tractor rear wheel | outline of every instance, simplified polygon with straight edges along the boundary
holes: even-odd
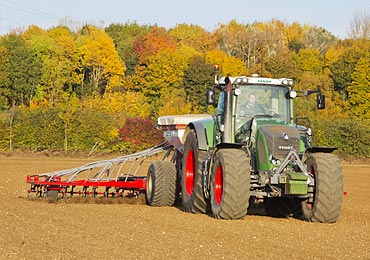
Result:
[[[202,175],[202,164],[207,152],[198,150],[198,144],[196,135],[194,130],[191,130],[187,136],[184,145],[184,154],[182,166],[182,175],[181,179],[182,195],[182,203],[183,207],[186,212],[197,213],[206,213],[207,209],[207,204],[203,192],[202,184],[203,180]]]
[[[175,164],[167,161],[154,161],[150,166],[147,173],[146,184],[146,201],[148,205],[155,206],[171,206],[174,204],[176,196],[176,177],[177,177]]]
[[[246,215],[249,203],[250,193],[250,164],[247,156],[244,151],[235,149],[224,149],[217,152],[215,158],[211,178],[211,209],[212,213],[215,218],[230,219],[241,219]]]
[[[310,155],[307,159],[306,164],[308,172],[311,174],[315,181],[312,194],[313,196],[313,201],[305,200],[301,202],[302,210],[302,216],[305,220],[315,222],[327,222],[329,223],[336,222],[339,217],[341,209],[343,193],[343,178],[341,164],[339,158],[333,154],[325,153],[317,153]]]

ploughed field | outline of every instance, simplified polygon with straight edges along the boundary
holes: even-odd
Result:
[[[257,210],[254,214],[248,215],[242,220],[231,221],[217,220],[207,215],[188,214],[176,207],[163,207],[159,208],[146,206],[144,197],[129,199],[76,199],[54,202],[43,199],[28,199],[26,175],[35,174],[81,166],[92,160],[41,157],[28,158],[0,156],[0,259],[220,259],[370,259],[370,166],[356,165],[343,165],[345,194],[343,201],[342,212],[338,222],[333,224],[308,223],[297,219],[272,218],[265,215],[263,210]]]

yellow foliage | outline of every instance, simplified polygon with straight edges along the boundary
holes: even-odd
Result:
[[[29,106],[30,110],[35,110],[39,108],[46,108],[51,107],[51,106],[50,102],[46,99],[45,98],[39,99],[35,99],[35,98],[31,100]]]
[[[206,53],[206,60],[208,64],[216,64],[220,65],[221,69],[221,72],[223,76],[229,76],[246,75],[247,71],[247,69],[244,62],[241,60],[235,57],[230,57],[222,51],[220,50],[215,50]]]
[[[191,108],[192,108],[190,103],[186,103],[185,98],[185,93],[183,89],[175,89],[172,91],[168,91],[162,94],[161,97],[160,102],[161,106],[158,111],[158,116],[169,115],[175,115],[188,114],[191,112]]]
[[[106,89],[106,91],[110,91],[114,88],[122,85],[122,79],[126,70],[125,64],[121,60],[116,49],[112,39],[108,36],[104,30],[91,26],[87,28],[88,34],[81,35],[79,40],[80,50],[80,54],[83,58],[82,62],[82,66],[90,67],[94,76],[94,80],[98,81],[103,80],[107,80],[108,82]]]
[[[157,96],[162,90],[167,89],[172,89],[179,86],[181,84],[186,66],[187,65],[186,60],[182,54],[174,51],[170,49],[166,49],[158,52],[155,56],[151,56],[148,61],[148,66],[145,72],[145,81],[144,85],[143,92],[149,95],[153,95]]]
[[[139,117],[144,118],[149,117],[150,113],[150,107],[147,98],[142,93],[132,92],[121,93],[117,92],[113,92],[111,93],[106,93],[103,97],[97,96],[93,97],[84,99],[83,104],[84,107],[94,108],[107,114],[121,114],[124,118],[129,117]]]
[[[298,61],[302,70],[305,71],[313,72],[317,74],[321,73],[323,69],[324,64],[322,56],[320,55],[320,51],[316,49],[303,49],[299,51],[298,57]]]

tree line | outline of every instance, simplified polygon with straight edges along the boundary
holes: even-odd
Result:
[[[213,113],[214,109],[205,104],[205,90],[213,85],[213,64],[219,64],[223,75],[249,75],[256,73],[265,77],[287,77],[295,80],[295,89],[305,90],[319,88],[327,97],[327,110],[316,111],[312,98],[297,99],[295,107],[297,117],[309,117],[313,128],[315,144],[339,147],[340,154],[349,157],[370,157],[369,141],[370,137],[370,35],[362,30],[354,30],[349,38],[342,40],[320,27],[283,22],[275,19],[267,22],[239,23],[234,20],[226,24],[220,24],[212,33],[196,25],[181,24],[169,29],[152,25],[141,25],[134,23],[111,24],[103,29],[89,24],[76,31],[62,25],[45,30],[33,25],[24,30],[18,30],[0,37],[0,147],[3,151],[16,149],[33,150],[52,149],[70,151],[92,151],[97,150],[128,153],[149,146],[150,142],[140,142],[150,135],[152,140],[157,140],[159,133],[153,134],[152,129],[146,129],[147,119],[154,121],[160,115],[192,113]],[[136,129],[142,132],[139,138],[127,140],[133,130],[128,122],[143,123]]]

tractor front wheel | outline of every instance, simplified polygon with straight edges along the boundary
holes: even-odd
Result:
[[[176,195],[176,177],[177,177],[175,164],[167,161],[154,161],[150,166],[148,170],[146,182],[146,201],[148,205],[155,206],[171,206],[174,204]]]
[[[307,159],[306,164],[308,172],[311,174],[315,181],[312,193],[312,200],[303,200],[301,204],[302,208],[302,216],[305,220],[315,222],[327,222],[329,223],[336,222],[340,214],[343,194],[343,178],[341,164],[339,158],[333,154],[325,153],[317,153],[310,155]]]
[[[249,203],[250,193],[250,166],[248,158],[244,151],[235,149],[223,149],[216,153],[214,164],[211,177],[211,210],[214,217],[224,219],[241,219],[246,215]]]

